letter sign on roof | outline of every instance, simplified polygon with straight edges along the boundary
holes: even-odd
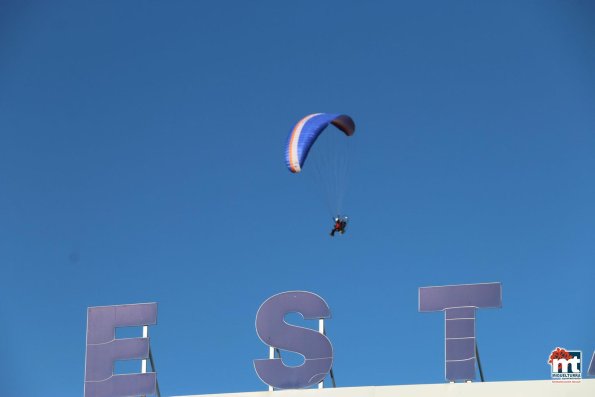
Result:
[[[483,284],[475,284],[429,287],[419,287],[419,312],[444,311],[445,315],[445,376],[447,380],[452,381],[462,380],[463,381],[475,379],[476,375],[475,367],[476,359],[475,351],[476,343],[475,330],[476,308],[501,308],[501,283],[487,283]]]
[[[304,356],[305,360],[304,364],[294,367],[286,366],[280,358],[254,360],[254,367],[261,380],[270,386],[280,389],[296,389],[309,387],[322,381],[332,368],[333,356],[332,346],[328,338],[324,335],[311,329],[288,324],[283,320],[286,314],[294,312],[300,313],[304,319],[322,319],[331,317],[330,309],[324,300],[314,293],[302,291],[291,291],[275,295],[267,299],[258,310],[256,318],[256,331],[260,339],[268,346],[288,351],[295,352]]]
[[[157,314],[157,304],[153,303],[95,307],[88,308],[84,397],[123,397],[147,395],[153,395],[156,391],[156,373],[123,374],[117,375],[113,373],[114,362],[118,360],[145,359],[149,357],[149,338],[137,338],[115,339],[115,328],[122,327],[152,325],[156,324]]]

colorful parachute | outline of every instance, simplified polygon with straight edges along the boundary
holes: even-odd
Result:
[[[355,125],[353,120],[347,115],[324,113],[315,113],[307,116],[300,120],[293,128],[289,136],[285,154],[286,165],[291,172],[296,173],[300,172],[305,161],[312,146],[316,140],[329,124],[332,124],[343,132],[348,136],[354,135]]]

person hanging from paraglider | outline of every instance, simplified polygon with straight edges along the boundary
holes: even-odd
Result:
[[[330,233],[330,237],[334,237],[335,233],[338,232],[341,234],[344,234],[347,226],[348,217],[344,217],[338,216],[334,218],[334,224],[333,228]]]

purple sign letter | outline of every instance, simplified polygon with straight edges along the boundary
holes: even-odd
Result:
[[[84,397],[123,397],[149,395],[156,393],[156,373],[114,375],[113,370],[115,360],[146,359],[149,355],[149,338],[139,338],[115,339],[115,327],[141,326],[156,324],[157,312],[157,304],[153,303],[95,307],[88,308],[86,354],[85,381]]]
[[[291,367],[284,365],[280,358],[254,360],[255,370],[262,381],[270,386],[280,389],[290,389],[305,388],[316,384],[323,380],[332,367],[333,357],[332,345],[326,336],[311,329],[290,325],[284,321],[284,316],[289,313],[294,312],[300,313],[304,319],[315,319],[330,318],[330,309],[324,300],[319,296],[313,293],[302,291],[291,291],[278,294],[267,299],[258,310],[256,318],[256,332],[260,339],[268,346],[288,351],[295,352],[304,356],[305,362],[302,366]]]
[[[501,283],[487,283],[483,284],[476,284],[430,287],[419,287],[419,312],[444,311],[445,315],[445,376],[447,380],[451,381],[476,379],[475,366],[476,357],[475,352],[476,341],[475,336],[475,316],[477,308],[501,308]]]

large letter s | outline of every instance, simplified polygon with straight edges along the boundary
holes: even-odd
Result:
[[[275,388],[288,389],[305,388],[316,384],[323,380],[332,367],[333,357],[333,350],[329,339],[324,335],[311,329],[290,325],[284,321],[285,315],[292,312],[300,313],[304,319],[319,319],[331,317],[329,307],[321,297],[311,292],[299,291],[290,291],[275,295],[267,299],[258,310],[256,318],[256,332],[260,339],[268,346],[304,355],[305,361],[301,366],[291,367],[284,365],[280,358],[254,360],[254,366],[258,375],[263,382]]]

